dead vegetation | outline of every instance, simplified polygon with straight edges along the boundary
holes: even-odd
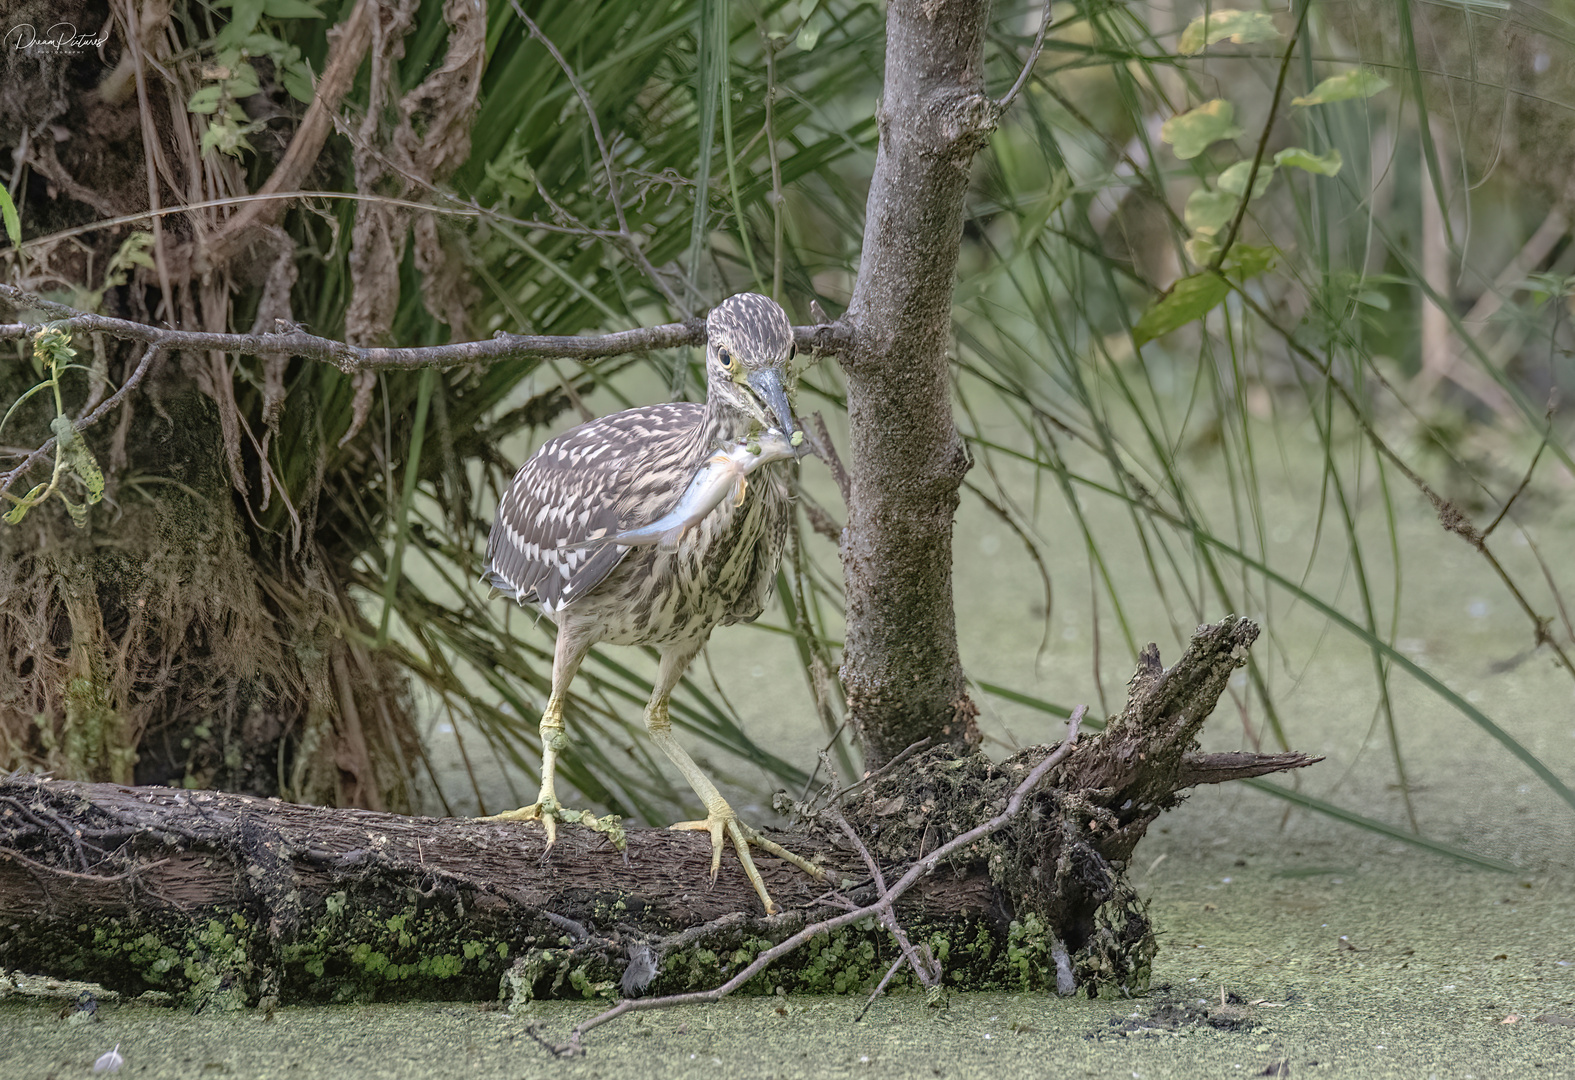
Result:
[[[146,351],[135,343],[93,334],[76,343],[93,351],[90,377],[62,379],[63,404],[85,416],[115,387],[137,386],[86,439],[90,452],[107,467],[102,508],[80,529],[64,513],[36,511],[0,535],[0,768],[38,768],[81,779],[223,787],[340,805],[407,808],[421,753],[409,716],[408,690],[395,662],[364,646],[372,631],[348,594],[345,551],[316,530],[329,456],[312,421],[282,429],[288,355],[253,361],[217,350]],[[279,58],[253,57],[258,92],[205,112],[190,105],[204,87],[227,87],[242,75],[214,62],[186,8],[160,0],[79,1],[8,9],[11,21],[105,30],[104,53],[8,49],[0,89],[0,143],[13,147],[32,242],[6,252],[8,278],[25,291],[65,292],[75,306],[159,326],[219,333],[247,317],[259,332],[290,324],[297,240],[278,227],[294,193],[315,169],[346,93],[373,40],[371,19],[397,9],[362,0],[337,32],[310,105],[292,99]],[[365,194],[442,179],[467,155],[485,21],[472,4],[452,3],[449,56],[431,78],[400,98],[379,99],[362,128],[357,163]],[[413,216],[369,201],[358,210],[354,244],[367,271],[353,283],[363,305],[389,295]],[[433,279],[460,280],[429,214],[414,218],[419,261]],[[42,398],[12,416],[4,433],[9,446],[39,446],[48,437],[50,413]],[[405,4],[403,22],[376,35],[377,94],[389,87],[386,57],[400,55],[414,6]],[[216,119],[247,144],[266,179],[254,191],[241,156],[211,150]],[[36,384],[39,371],[10,364],[0,376],[0,398],[13,403]],[[388,322],[368,317],[347,327],[365,340],[386,338]],[[359,383],[354,435],[370,405],[369,375]],[[448,289],[441,317],[454,318],[465,296]]]

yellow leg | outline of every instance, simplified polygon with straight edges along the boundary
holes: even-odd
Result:
[[[621,821],[613,814],[598,818],[589,812],[565,809],[557,800],[554,787],[556,760],[568,744],[563,717],[563,710],[569,686],[592,642],[590,638],[575,632],[571,625],[559,628],[554,656],[553,689],[539,726],[542,755],[541,785],[536,802],[528,806],[491,816],[482,820],[539,821],[544,825],[548,849],[555,843],[558,821],[578,823],[609,835],[620,850],[624,847]]]
[[[692,648],[681,647],[663,651],[653,695],[646,711],[645,720],[651,739],[676,766],[708,810],[706,820],[675,823],[671,829],[709,832],[712,840],[712,882],[717,877],[725,837],[731,839],[743,868],[769,915],[778,910],[767,890],[749,851],[750,843],[792,863],[818,881],[824,880],[824,871],[792,852],[768,839],[740,820],[734,811],[673,736],[668,711],[668,700],[683,671],[698,650],[697,646]]]
[[[483,820],[541,821],[545,829],[549,849],[556,841],[556,825],[563,817],[563,809],[556,799],[554,785],[556,760],[559,752],[568,745],[562,716],[564,695],[555,690],[550,698],[542,717],[539,728],[542,751],[541,783],[537,800],[531,805],[489,816]]]

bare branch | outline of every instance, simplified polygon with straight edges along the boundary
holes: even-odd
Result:
[[[13,286],[0,284],[0,300],[16,309],[41,311],[66,330],[101,332],[117,338],[142,341],[167,349],[209,350],[260,356],[295,356],[331,363],[347,374],[365,371],[443,368],[470,363],[490,363],[526,357],[565,358],[584,361],[667,348],[703,345],[706,339],[705,323],[700,319],[593,336],[495,335],[493,339],[440,346],[397,348],[359,347],[297,330],[268,334],[238,334],[180,331],[92,314],[36,297]],[[29,337],[38,327],[25,324],[0,324],[0,339]]]
[[[570,359],[587,362],[608,357],[706,344],[706,322],[698,319],[591,336],[519,335],[500,333],[489,340],[424,347],[359,347],[294,328],[283,333],[235,334],[176,330],[94,314],[53,302],[9,284],[0,284],[0,308],[41,312],[63,331],[104,334],[115,338],[142,342],[149,347],[125,385],[74,424],[79,432],[96,423],[138,385],[159,353],[180,350],[205,350],[246,355],[296,357],[330,363],[346,374],[492,363],[528,357]],[[847,343],[843,328],[834,325],[794,327],[795,339],[825,353]],[[54,447],[54,439],[28,454],[21,465],[0,476],[0,492],[6,492]],[[0,322],[0,340],[26,339],[38,331],[37,324]]]
[[[900,958],[907,961],[922,985],[927,989],[938,987],[943,974],[927,946],[921,954],[913,945],[891,907],[887,907],[882,914],[882,923],[893,936],[899,948]],[[847,837],[860,855],[870,872],[880,900],[885,900],[889,893],[884,875],[878,862],[851,825],[834,805],[824,811]],[[897,968],[895,963],[876,987],[857,1019],[861,1019],[870,1006],[879,997]]]

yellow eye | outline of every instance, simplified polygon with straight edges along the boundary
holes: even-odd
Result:
[[[728,349],[722,348],[717,351],[720,362],[728,372],[735,379],[742,375],[743,371],[742,361],[733,356]]]

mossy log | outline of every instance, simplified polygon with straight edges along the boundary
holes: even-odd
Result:
[[[756,859],[782,914],[768,919],[731,853],[712,886],[708,836],[630,828],[623,852],[603,833],[565,826],[550,853],[538,824],[424,818],[303,806],[221,792],[63,782],[17,774],[0,781],[0,967],[95,981],[124,992],[159,990],[193,1003],[585,996],[709,989],[761,951],[821,917],[876,899],[864,853],[822,817],[779,839],[828,869],[824,885],[770,856]],[[1086,734],[1005,828],[930,873],[896,907],[910,938],[941,961],[947,985],[969,988],[1056,988],[1096,995],[1140,992],[1146,985],[1156,937],[1124,870],[1147,825],[1194,785],[1300,767],[1314,760],[1301,755],[1199,754],[1194,736],[1258,633],[1254,624],[1232,618],[1200,630],[1180,662],[1165,671],[1153,646],[1144,651],[1126,709],[1101,732]],[[844,800],[844,813],[870,854],[895,871],[1002,810],[1012,790],[1049,749],[1037,746],[997,765],[980,755],[955,760],[943,747],[875,776]],[[845,991],[873,986],[897,954],[890,934],[871,919],[817,939],[756,978],[752,990]]]

